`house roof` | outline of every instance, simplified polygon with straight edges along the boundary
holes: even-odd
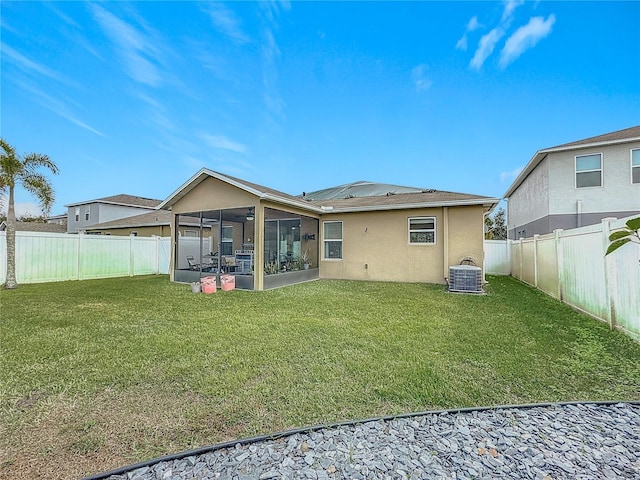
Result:
[[[171,212],[164,210],[155,210],[155,211],[101,223],[88,226],[83,230],[90,231],[120,228],[127,228],[148,227],[169,225],[171,220]],[[179,223],[186,225],[199,225],[199,221],[189,222],[185,222],[183,220]]]
[[[537,151],[512,184],[504,194],[505,199],[510,197],[513,193],[524,181],[528,176],[544,159],[549,153],[553,153],[601,146],[620,144],[640,141],[640,125],[588,138],[559,145],[554,147],[550,147]]]
[[[16,231],[42,232],[51,233],[66,233],[66,226],[62,225],[49,223],[31,222],[24,222],[16,221],[15,227]],[[0,225],[0,231],[6,231],[6,221],[3,221]]]
[[[73,203],[65,205],[67,207],[71,207],[79,205],[84,205],[94,203],[100,203],[120,205],[147,208],[155,208],[163,201],[158,199],[152,199],[133,195],[123,194],[119,194],[117,195],[110,196],[92,200]]]
[[[230,184],[262,199],[270,200],[279,203],[321,213],[319,208],[298,197],[234,177],[203,168],[193,176],[173,193],[156,208],[162,209],[168,209],[206,179],[212,177]]]
[[[416,192],[406,193],[360,196],[360,197],[339,198],[310,202],[320,206],[325,213],[333,212],[337,213],[344,212],[387,210],[449,206],[482,205],[488,208],[494,208],[500,199],[476,195],[436,190],[425,190]]]
[[[261,198],[314,212],[319,214],[333,212],[367,211],[412,208],[464,205],[484,205],[492,209],[500,199],[467,194],[415,188],[361,181],[322,190],[299,196],[294,196],[256,184],[206,169],[202,169],[157,207],[160,208],[169,208],[208,177],[214,177],[231,184]],[[316,194],[322,198],[314,199]]]
[[[371,182],[369,181],[359,181],[351,183],[324,189],[313,192],[303,193],[302,197],[308,200],[326,200],[344,198],[372,196],[383,196],[389,193],[397,194],[402,193],[420,193],[429,189],[426,189]]]

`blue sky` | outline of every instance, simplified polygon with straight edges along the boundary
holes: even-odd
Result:
[[[165,199],[203,166],[292,194],[363,180],[501,197],[517,174],[539,149],[640,124],[640,2],[209,2],[1,2],[1,135],[21,153],[44,152],[60,167],[60,175],[51,178],[57,195],[52,214],[64,213],[64,204],[123,193]],[[18,214],[37,211],[30,196],[17,191]]]

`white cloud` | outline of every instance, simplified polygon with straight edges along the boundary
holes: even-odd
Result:
[[[478,21],[477,16],[473,16],[469,21],[467,25],[467,32],[470,32],[482,27],[482,26]]]
[[[23,82],[19,85],[22,89],[32,94],[39,104],[72,123],[99,136],[105,137],[105,134],[87,124],[80,120],[76,114],[72,110],[71,106],[72,102],[59,98],[54,97],[45,93],[37,87],[28,82]]]
[[[516,8],[517,8],[524,3],[524,0],[509,0],[505,2],[505,7],[503,11],[502,20],[503,25],[508,26],[513,18],[513,14]]]
[[[415,67],[412,71],[412,79],[416,88],[416,91],[421,92],[429,89],[432,85],[432,81],[426,76],[426,72],[428,68],[426,64],[422,64]]]
[[[459,50],[466,51],[468,47],[468,41],[466,33],[457,41],[456,45],[456,49]]]
[[[97,4],[90,4],[95,18],[112,42],[118,47],[128,75],[138,82],[156,87],[162,83],[162,77],[155,63],[159,55],[159,51],[155,44],[156,42],[148,38],[143,32],[139,31],[133,26],[120,19]]]
[[[209,146],[216,149],[222,149],[232,151],[238,153],[244,154],[248,151],[246,145],[241,144],[228,139],[227,137],[220,135],[216,135],[202,134],[201,138],[206,141]]]
[[[493,30],[481,37],[478,47],[470,63],[470,67],[477,70],[481,68],[485,61],[492,53],[497,43],[504,35],[504,31],[500,28],[494,28]]]
[[[203,6],[203,10],[209,15],[213,24],[221,33],[239,43],[247,43],[250,39],[248,35],[244,32],[240,26],[240,22],[234,12],[228,8],[223,3],[217,2],[212,2]]]
[[[4,43],[0,43],[0,48],[3,54],[11,59],[14,64],[24,71],[30,74],[34,72],[65,84],[71,85],[72,83],[68,78],[52,69],[51,69],[32,60],[23,55]]]
[[[477,16],[473,16],[469,21],[467,25],[466,30],[462,37],[458,41],[456,44],[456,49],[466,51],[468,47],[468,42],[467,33],[475,30],[483,26],[478,22]]]
[[[504,183],[504,182],[508,181],[511,182],[522,172],[523,168],[524,167],[519,167],[511,171],[504,171],[500,173],[500,181]]]
[[[549,35],[555,22],[555,15],[551,14],[546,20],[542,17],[532,17],[527,24],[521,27],[512,35],[508,38],[502,51],[499,63],[501,68],[505,68],[520,56],[528,49],[532,48],[542,39]]]

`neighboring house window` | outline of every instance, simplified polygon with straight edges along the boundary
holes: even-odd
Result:
[[[324,221],[323,224],[324,259],[331,260],[337,260],[342,259],[343,221]]]
[[[136,231],[130,231],[130,236],[138,236],[138,232]]]
[[[631,172],[632,184],[640,184],[640,149],[631,150]]]
[[[198,237],[198,232],[195,230],[184,230],[184,236],[187,237]]]
[[[77,222],[79,221],[79,217],[80,211],[79,207],[76,207],[75,210],[75,221]]]
[[[602,186],[602,154],[591,154],[593,155],[575,156],[576,181],[576,188]]]
[[[409,244],[435,244],[435,217],[413,217],[408,219],[409,225]]]
[[[221,255],[233,255],[233,226],[223,226],[222,228],[221,251],[222,249]]]
[[[90,217],[90,208],[88,205],[85,210],[85,221],[89,221]]]

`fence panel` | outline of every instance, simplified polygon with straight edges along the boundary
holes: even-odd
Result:
[[[640,244],[628,243],[611,254],[606,258],[611,260],[610,278],[609,287],[611,291],[616,324],[628,333],[635,334],[640,338]],[[611,225],[613,231],[624,226],[624,221],[618,220]]]
[[[484,243],[485,273],[492,275],[510,275],[509,246],[507,240],[485,240]]]
[[[170,239],[154,237],[126,237],[44,233],[38,232],[16,232],[16,280],[20,283],[34,283],[162,273],[168,273],[170,260]],[[0,285],[6,281],[6,232],[0,232]]]
[[[521,261],[522,267],[521,276],[521,280],[531,285],[536,285],[535,276],[535,268],[534,243],[533,239],[523,239],[521,242],[521,252],[522,256]]]
[[[608,319],[608,310],[607,291],[605,283],[605,267],[602,232],[589,232],[562,236],[561,244],[563,259],[563,270],[561,276],[561,281],[564,301],[574,306],[591,313],[603,319]]]
[[[537,278],[537,287],[555,298],[559,298],[558,261],[557,256],[556,239],[554,234],[541,236],[536,240]]]
[[[604,219],[601,224],[564,231],[560,230],[553,234],[509,242],[511,275],[578,309],[586,312],[635,337],[640,339],[640,244],[629,243],[609,256],[604,257],[610,232],[623,227],[630,217],[613,221]]]

